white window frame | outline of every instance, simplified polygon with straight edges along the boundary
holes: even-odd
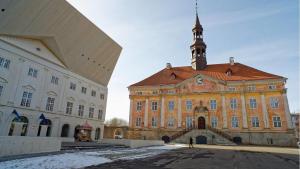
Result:
[[[94,114],[95,108],[93,107],[89,107],[89,118],[94,118]]]
[[[192,118],[191,116],[187,116],[186,119],[186,128],[192,128],[193,127],[193,123]]]
[[[211,127],[213,128],[217,128],[218,124],[218,120],[216,116],[212,116],[211,119]]]
[[[248,88],[248,91],[255,91],[256,90],[256,86],[254,85],[250,85],[246,88]]]
[[[259,120],[258,116],[253,116],[252,118],[251,116],[251,121],[252,127],[257,128],[260,126],[259,121]]]
[[[256,109],[257,107],[257,103],[256,98],[251,98],[250,97],[249,102],[250,109]]]
[[[26,107],[30,107],[31,106],[32,96],[33,98],[33,93],[30,91],[23,91],[21,102],[20,106]]]
[[[52,112],[54,108],[54,106],[55,98],[53,97],[47,97],[46,110],[47,111],[51,111]]]
[[[175,102],[173,101],[169,101],[168,104],[168,110],[170,111],[174,111],[175,107]]]
[[[136,124],[135,122],[136,127],[141,127],[141,118],[139,117],[136,118]]]
[[[276,89],[276,85],[274,84],[269,84],[268,87],[269,90],[275,90]]]
[[[52,76],[51,79],[51,83],[57,85],[58,85],[58,82],[59,78],[55,76]]]
[[[84,105],[80,104],[78,107],[78,116],[83,117],[84,113]]]
[[[72,114],[73,106],[73,102],[69,102],[69,100],[66,105],[66,114],[72,115],[70,114]]]
[[[239,121],[237,116],[232,116],[231,123],[232,128],[238,128],[239,126]]]
[[[186,100],[186,110],[188,111],[192,110],[192,101],[190,100]]]
[[[141,101],[137,101],[136,104],[136,111],[140,112],[142,109],[142,102]]]
[[[91,91],[91,96],[96,97],[96,91],[94,90]]]
[[[279,98],[275,97],[271,97],[270,100],[270,104],[271,108],[276,109],[280,108],[279,107]]]
[[[169,117],[168,120],[167,125],[169,128],[173,128],[175,125],[175,121],[174,117]]]
[[[4,90],[4,86],[2,85],[0,85],[0,95],[1,97]]]
[[[37,78],[38,72],[38,70],[31,67],[30,66],[27,74],[27,75],[32,77]]]
[[[236,87],[228,87],[228,91],[236,91]]]
[[[212,110],[216,110],[217,108],[217,101],[215,99],[211,99],[213,100],[210,100],[210,109]]]
[[[100,109],[98,111],[98,119],[101,120],[103,119],[103,111],[104,110]]]
[[[152,101],[151,104],[151,110],[153,111],[157,111],[158,109],[158,102],[156,101]]]
[[[9,69],[11,61],[8,59],[7,59],[0,57],[0,67],[2,67],[6,69]]]
[[[87,88],[86,87],[82,87],[81,89],[81,93],[86,94],[87,90]]]
[[[230,101],[230,107],[232,110],[236,110],[238,106],[237,103],[237,99],[235,98],[231,98]]]
[[[273,126],[276,128],[281,128],[282,126],[281,117],[279,116],[273,116],[272,120],[273,118]]]
[[[76,83],[70,82],[70,88],[69,86],[70,89],[75,91],[76,89]]]
[[[103,100],[105,99],[105,94],[103,93],[100,94],[100,99]]]
[[[151,125],[154,129],[155,128],[157,127],[157,118],[156,117],[152,117],[152,121]]]

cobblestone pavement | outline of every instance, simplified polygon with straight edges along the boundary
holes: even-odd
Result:
[[[191,149],[186,148],[182,148],[170,151],[166,153],[160,154],[155,156],[142,159],[128,160],[121,160],[96,166],[90,166],[85,169],[299,169],[299,155],[297,154],[298,150],[296,149],[283,148],[259,147],[241,147],[237,146],[232,148],[225,146],[197,146]],[[273,151],[280,151],[280,153],[274,153]],[[252,150],[251,149],[258,152],[252,152],[248,150]]]

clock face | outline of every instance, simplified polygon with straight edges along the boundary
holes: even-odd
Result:
[[[200,77],[197,78],[197,83],[199,84],[203,84],[203,79]]]

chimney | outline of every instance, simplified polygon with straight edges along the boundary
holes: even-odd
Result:
[[[167,63],[166,66],[167,69],[171,69],[172,67],[171,63]]]
[[[234,65],[234,57],[230,57],[229,59],[230,65]]]

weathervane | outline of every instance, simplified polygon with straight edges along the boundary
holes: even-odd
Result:
[[[198,9],[197,0],[195,0],[196,2],[195,11],[196,9],[196,15],[198,15]]]

